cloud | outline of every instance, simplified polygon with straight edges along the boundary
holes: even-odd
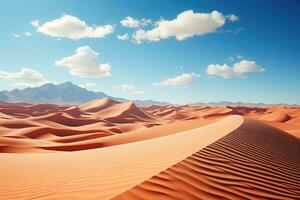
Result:
[[[14,85],[18,87],[24,88],[25,87],[40,85],[45,83],[48,82],[41,73],[35,70],[28,68],[22,68],[21,71],[18,72],[14,72],[0,71],[0,79],[10,80],[15,82]]]
[[[166,20],[162,19],[162,20],[156,22],[154,28],[150,30],[138,29],[133,35],[133,37],[137,43],[141,43],[143,40],[152,41],[158,41],[162,39],[166,39],[171,37],[175,37],[179,41],[195,36],[199,36],[216,31],[216,30],[224,25],[226,20],[222,13],[217,11],[213,11],[210,13],[195,13],[191,10],[187,10],[179,14],[176,19],[170,20]]]
[[[15,33],[12,35],[16,38],[21,38],[23,36],[30,37],[32,35],[31,32],[24,32],[20,34],[16,33]]]
[[[29,36],[28,37],[32,35],[30,32],[25,32],[23,33],[25,36]]]
[[[62,38],[67,38],[71,39],[76,40],[83,38],[103,38],[108,35],[114,32],[114,28],[113,25],[107,24],[108,25],[98,26],[94,25],[92,26],[88,26],[85,22],[74,16],[68,15],[63,15],[62,17],[55,19],[51,21],[48,21],[41,25],[40,25],[38,20],[34,20],[30,23],[35,27],[36,27],[36,31],[48,36]]]
[[[135,86],[131,85],[124,83],[126,84],[123,84],[119,86],[114,86],[114,89],[119,90],[123,92],[129,92],[140,95],[145,94],[145,92],[138,90],[137,89]]]
[[[242,78],[246,78],[248,77],[244,75],[248,73],[252,73],[256,72],[256,73],[265,71],[265,69],[255,63],[255,61],[243,60],[242,61],[235,63],[234,63],[232,67],[231,67],[226,64],[221,65],[217,64],[214,64],[208,65],[207,70],[207,74],[212,75],[220,76],[226,79],[235,78],[233,77]]]
[[[55,65],[57,66],[61,66],[66,67],[69,69],[71,74],[74,75],[86,78],[89,77],[99,77],[101,76],[106,77],[111,76],[111,67],[108,63],[100,64],[98,58],[98,53],[93,50],[88,46],[78,47],[74,55],[66,57],[65,57],[60,60],[55,61]]]
[[[30,24],[35,27],[39,27],[39,20],[35,19],[36,20],[33,20]]]
[[[15,38],[19,38],[22,37],[18,34],[14,33],[13,35]]]
[[[129,16],[120,21],[121,25],[125,27],[132,28],[138,28],[142,26],[146,26],[151,23],[153,22],[149,19],[147,19],[143,18],[139,20],[140,19],[135,19],[130,16]]]
[[[123,40],[124,41],[129,39],[128,34],[128,33],[123,34],[125,35],[117,35],[117,37],[119,40]]]
[[[239,54],[235,56],[231,56],[226,60],[230,60],[228,61],[232,62],[239,60],[242,60],[244,57],[240,54]]]
[[[166,79],[159,82],[154,82],[153,85],[156,86],[185,86],[190,85],[195,82],[199,75],[195,73],[184,73],[178,76]]]
[[[234,22],[238,20],[239,19],[238,16],[237,16],[233,14],[229,14],[231,15],[227,15],[226,18],[227,18],[232,22]]]
[[[239,54],[235,57],[238,59],[243,59],[244,57],[240,54]]]

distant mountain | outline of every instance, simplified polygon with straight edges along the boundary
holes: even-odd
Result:
[[[43,103],[60,104],[82,104],[93,100],[107,97],[111,99],[123,102],[132,101],[138,106],[161,105],[172,105],[167,102],[162,102],[150,100],[131,100],[123,98],[110,96],[102,92],[98,92],[90,91],[86,89],[69,82],[64,83],[55,85],[56,84],[48,83],[38,87],[33,88],[29,87],[24,89],[16,89],[9,91],[0,91],[0,101],[3,101],[13,103],[28,103],[39,104]],[[265,107],[277,105],[286,105],[288,104],[273,104],[253,103],[235,102],[222,101],[218,102],[213,102],[203,103],[201,102],[188,104],[191,105],[218,106],[238,106],[261,107]],[[298,106],[296,105],[288,105],[290,106]]]
[[[0,92],[0,101],[15,103],[23,102],[37,104],[43,103],[60,104],[80,104],[88,102],[93,100],[107,97],[118,101],[125,102],[130,100],[124,98],[112,97],[102,92],[98,92],[90,91],[84,88],[78,86],[70,82],[65,82],[57,85],[50,83],[45,84],[39,87],[35,87],[33,88],[29,87],[21,90],[19,89],[15,89],[11,91],[4,91]],[[151,100],[138,100],[133,102],[140,106],[149,105],[165,105],[169,103],[163,102],[158,102]]]
[[[67,104],[73,104],[84,103],[96,99],[106,97],[111,97],[104,93],[98,92],[89,91],[74,84],[70,82],[59,84],[57,85],[50,83],[45,84],[39,87],[32,88],[30,87],[21,90],[19,89],[15,89],[11,91],[4,91],[0,92],[0,101],[15,102],[39,103]]]

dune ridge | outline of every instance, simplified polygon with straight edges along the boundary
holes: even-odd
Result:
[[[0,186],[0,192],[3,199],[75,199],[109,199],[123,192],[148,179],[171,166],[177,163],[236,129],[243,123],[243,118],[238,116],[232,116],[211,124],[198,128],[178,133],[146,140],[101,149],[97,149],[82,151],[76,151],[69,153],[17,154],[2,153],[0,159],[0,175],[1,179]]]
[[[166,200],[177,199],[296,199],[300,198],[300,156],[300,141],[286,133],[277,129],[270,127],[252,120],[246,119],[241,126],[224,137],[164,171],[124,193],[117,196],[113,199],[130,199],[135,200],[158,199]]]

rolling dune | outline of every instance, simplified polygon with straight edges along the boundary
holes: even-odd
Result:
[[[233,116],[212,124],[195,129],[162,137],[99,149],[80,151],[75,151],[71,153],[13,154],[2,154],[0,158],[1,165],[0,170],[1,174],[0,191],[2,199],[105,199],[109,199],[123,192],[148,179],[184,159],[236,129],[243,123],[243,117]]]
[[[283,106],[263,108],[232,106],[157,106],[138,107],[130,102],[120,102],[105,98],[80,105],[64,105],[40,104],[34,105],[20,103],[16,104],[1,102],[0,108],[0,199],[113,199],[240,199],[300,199],[300,124],[300,108]]]

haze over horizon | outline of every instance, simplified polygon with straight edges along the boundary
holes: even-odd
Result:
[[[300,30],[299,22],[300,4],[296,1],[272,1],[272,5],[266,1],[239,2],[235,1],[172,1],[171,5],[169,1],[145,3],[137,0],[124,6],[120,0],[111,1],[107,3],[96,1],[83,2],[59,1],[14,1],[3,1],[0,10],[0,23],[3,27],[0,36],[0,52],[1,56],[0,67],[0,91],[17,88],[36,87],[48,82],[57,84],[69,81],[90,90],[104,92],[110,96],[144,100],[149,99],[182,104],[196,102],[224,101],[274,104],[279,103],[300,104],[299,87],[300,44],[299,40]]]

